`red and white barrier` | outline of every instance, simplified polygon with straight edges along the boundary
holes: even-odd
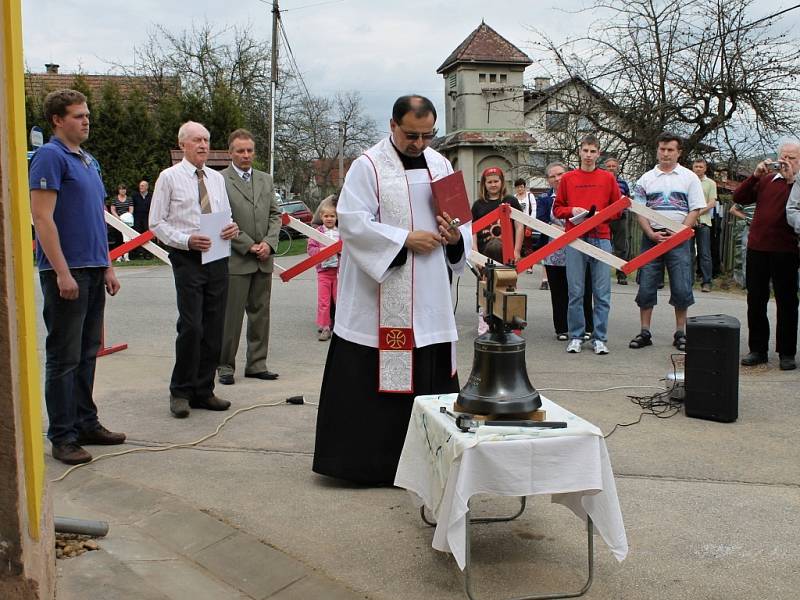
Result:
[[[106,223],[114,228],[121,233],[125,242],[121,245],[113,249],[110,253],[110,257],[112,261],[118,258],[131,250],[141,246],[147,250],[157,258],[169,265],[170,263],[167,252],[156,244],[150,241],[154,236],[149,230],[141,234],[124,223],[107,210],[104,214]]]
[[[122,256],[128,252],[138,247],[142,246],[158,258],[167,264],[171,264],[166,251],[150,241],[153,237],[153,233],[149,230],[144,233],[140,234],[135,230],[127,225],[107,210],[104,214],[106,223],[110,225],[120,232],[125,240],[123,244],[113,249],[109,254],[111,262]],[[101,336],[101,347],[97,354],[98,357],[118,352],[128,348],[127,343],[116,344],[109,346],[105,345],[104,327]]]
[[[504,264],[510,264],[513,260],[513,221],[517,221],[551,238],[549,243],[516,263],[515,268],[519,274],[550,254],[568,245],[616,269],[628,274],[667,252],[693,236],[693,229],[672,220],[643,205],[631,201],[629,197],[623,196],[619,200],[572,228],[567,232],[528,215],[503,203],[496,209],[472,223],[472,230],[474,234],[493,223],[500,221]],[[627,262],[584,241],[580,237],[617,214],[626,208],[637,214],[660,224],[673,233],[671,237]],[[282,214],[282,221],[284,225],[317,240],[326,247],[316,255],[308,258],[281,273],[281,278],[285,283],[337,252],[341,252],[342,241],[335,242],[316,229],[305,224],[287,214]],[[469,259],[473,264],[484,265],[488,258],[473,249]]]
[[[317,254],[309,257],[297,264],[285,270],[280,274],[280,278],[285,282],[287,282],[298,275],[333,255],[341,252],[342,244],[341,240],[335,241],[325,235],[317,229],[308,225],[285,213],[282,213],[282,224],[291,228],[319,242],[326,247]]]
[[[543,222],[505,204],[473,223],[473,232],[477,232],[499,220],[501,228],[501,239],[503,243],[503,259],[506,264],[513,261],[513,249],[511,242],[513,236],[511,221],[517,221],[551,238],[549,243],[517,262],[515,268],[519,274],[552,253],[568,245],[609,265],[628,274],[667,252],[693,236],[693,230],[681,223],[671,220],[643,205],[633,202],[628,197],[624,196],[619,200],[572,228],[567,232]],[[580,237],[626,208],[665,227],[674,234],[670,238],[628,261],[623,260],[583,241]],[[473,250],[470,259],[473,263],[483,265],[488,258]]]

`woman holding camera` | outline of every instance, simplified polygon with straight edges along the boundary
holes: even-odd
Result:
[[[504,174],[501,168],[489,167],[483,171],[480,182],[479,199],[473,203],[471,210],[474,221],[488,214],[500,206],[500,204],[505,203],[518,210],[522,210],[518,200],[507,192]],[[490,239],[501,237],[500,221],[498,220],[477,233],[478,252],[484,254],[485,246]],[[519,260],[521,252],[523,233],[523,224],[513,221],[514,251],[514,261]]]
[[[502,169],[495,167],[489,167],[483,171],[480,182],[479,199],[474,202],[471,209],[472,215],[474,221],[488,214],[500,206],[500,204],[505,203],[518,210],[522,210],[519,202],[515,197],[508,194]],[[499,219],[477,233],[478,252],[497,260],[502,253],[500,242],[502,232]],[[523,225],[513,220],[514,262],[520,259],[523,236]],[[481,310],[479,310],[478,331],[479,336],[488,331],[488,326],[483,318]]]

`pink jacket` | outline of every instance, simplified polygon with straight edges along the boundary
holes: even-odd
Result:
[[[314,256],[320,252],[325,246],[313,238],[309,238],[307,245],[307,252],[310,256]],[[323,267],[322,263],[326,261],[319,262],[315,266],[317,272],[330,269],[338,269],[338,265],[335,267]],[[317,230],[325,234],[326,230],[325,225],[320,225]]]

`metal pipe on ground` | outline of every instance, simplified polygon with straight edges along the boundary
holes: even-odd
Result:
[[[55,516],[54,521],[55,531],[58,533],[70,533],[84,535],[88,535],[94,537],[103,537],[107,535],[109,528],[108,523],[104,521],[80,519],[76,518]]]

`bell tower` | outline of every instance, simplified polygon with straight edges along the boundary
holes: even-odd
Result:
[[[445,111],[445,136],[435,147],[452,161],[455,168],[464,171],[468,191],[475,193],[478,179],[484,168],[493,166],[502,168],[508,180],[519,175],[521,164],[525,164],[529,148],[535,141],[524,129],[524,93],[523,80],[525,68],[533,62],[528,56],[483,21],[451,54],[436,71],[444,77]]]

